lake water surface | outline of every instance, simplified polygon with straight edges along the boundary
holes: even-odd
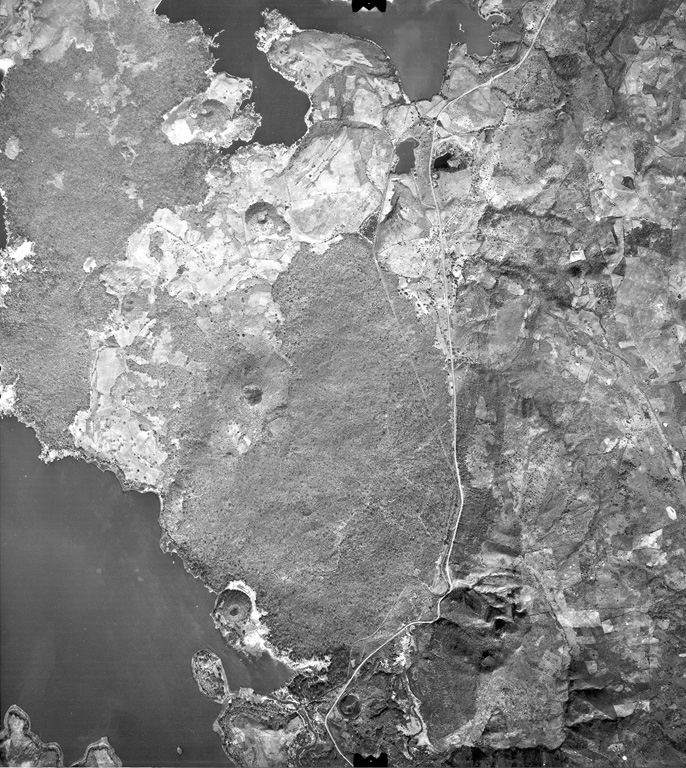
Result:
[[[156,11],[174,22],[196,19],[208,35],[216,35],[216,70],[251,79],[254,85],[253,101],[264,122],[255,135],[255,142],[291,144],[305,133],[304,117],[309,106],[309,98],[270,68],[265,55],[257,50],[254,32],[262,26],[262,11],[267,8],[278,10],[302,28],[350,34],[377,42],[392,59],[399,73],[407,95],[413,100],[428,99],[440,89],[450,43],[467,43],[470,53],[486,56],[493,48],[488,38],[492,30],[492,23],[483,19],[463,0],[400,0],[388,5],[386,13],[361,11],[353,14],[350,2],[343,0],[162,0]]]
[[[64,750],[66,765],[81,757],[87,744],[106,734],[126,765],[228,765],[212,727],[220,707],[201,694],[191,674],[191,657],[199,648],[210,648],[222,657],[231,686],[250,686],[263,694],[283,684],[288,676],[269,659],[259,664],[244,661],[235,651],[226,648],[210,617],[215,599],[202,584],[185,572],[180,560],[160,551],[159,502],[154,494],[123,493],[116,476],[71,458],[45,465],[39,459],[40,445],[31,431],[12,418],[0,419],[0,701],[3,714],[11,704],[18,704],[30,715],[33,730],[45,741],[58,741]]]

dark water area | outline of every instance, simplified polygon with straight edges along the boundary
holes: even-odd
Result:
[[[350,2],[343,0],[162,0],[156,11],[174,22],[196,19],[208,35],[216,35],[216,70],[251,79],[254,85],[253,101],[264,122],[254,136],[257,142],[291,144],[305,134],[304,117],[309,107],[309,99],[269,67],[265,55],[257,50],[254,32],[262,26],[262,11],[267,8],[278,10],[302,28],[350,34],[377,42],[392,59],[401,77],[406,93],[412,100],[429,99],[440,89],[450,43],[467,43],[470,54],[487,55],[493,47],[489,40],[493,22],[484,20],[463,0],[400,0],[388,5],[386,13],[362,11],[353,14]]]
[[[451,168],[450,163],[451,158],[452,160],[452,153],[448,152],[435,158],[433,162],[433,166],[435,170],[447,170]]]
[[[84,462],[68,458],[46,465],[37,458],[41,449],[32,431],[10,417],[0,419],[0,698],[2,715],[12,703],[20,706],[30,715],[33,730],[45,741],[57,741],[63,748],[67,766],[81,757],[86,746],[105,734],[126,766],[216,766],[229,764],[211,727],[220,707],[201,694],[191,674],[191,656],[202,647],[212,650],[222,658],[231,687],[250,686],[262,694],[281,686],[287,679],[285,668],[271,660],[252,661],[227,648],[212,622],[213,594],[185,571],[180,560],[160,551],[159,504],[156,495],[122,491],[116,477]]]
[[[415,166],[415,159],[414,150],[418,143],[412,139],[401,142],[396,146],[396,152],[398,156],[398,161],[394,169],[395,173],[400,174],[409,173]]]

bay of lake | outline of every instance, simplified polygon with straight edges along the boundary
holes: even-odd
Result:
[[[39,460],[40,446],[32,431],[10,417],[0,420],[0,700],[3,713],[13,703],[29,713],[34,731],[45,741],[57,741],[63,749],[67,766],[81,757],[87,745],[106,734],[125,765],[228,765],[218,737],[211,729],[220,707],[200,693],[191,672],[191,658],[198,649],[207,648],[221,656],[232,688],[246,686],[264,694],[280,686],[289,678],[285,669],[266,656],[255,662],[226,647],[210,616],[215,597],[185,570],[180,560],[160,550],[159,503],[156,495],[122,491],[116,476],[84,462],[66,458],[46,465]]]
[[[471,54],[486,55],[494,48],[489,40],[493,22],[482,19],[466,0],[399,0],[388,4],[386,12],[372,11],[352,12],[350,3],[343,0],[162,0],[156,11],[174,22],[196,19],[208,35],[216,35],[215,70],[252,79],[254,87],[252,100],[263,122],[253,140],[264,144],[275,143],[292,144],[305,133],[304,117],[309,107],[308,97],[271,69],[264,54],[257,50],[254,34],[262,25],[262,10],[275,8],[302,28],[349,34],[374,41],[389,55],[398,70],[406,93],[413,100],[429,99],[440,90],[450,43],[466,43]]]

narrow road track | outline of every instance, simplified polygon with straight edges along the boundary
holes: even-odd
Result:
[[[324,718],[324,726],[338,754],[349,766],[353,766],[352,761],[340,749],[329,726],[329,719],[337,706],[367,662],[399,636],[412,627],[433,624],[441,618],[441,604],[453,588],[453,580],[450,571],[450,562],[464,506],[464,493],[457,453],[457,397],[456,366],[452,336],[450,293],[447,265],[447,249],[443,224],[433,176],[433,165],[438,135],[438,120],[446,108],[520,68],[528,58],[536,43],[542,29],[557,1],[549,0],[529,46],[519,61],[509,67],[443,104],[433,119],[432,137],[428,163],[428,177],[433,199],[440,254],[442,285],[442,295],[445,311],[452,407],[452,440],[450,461],[459,497],[449,524],[449,534],[437,561],[437,568],[443,574],[447,587],[437,602],[437,610],[435,619],[412,621],[404,625],[370,652],[358,663],[337,695]],[[373,244],[373,257],[395,320],[399,322],[378,261],[376,235]],[[391,180],[392,170],[389,170],[378,218],[380,224]],[[424,400],[429,408],[425,391],[417,370],[411,361]]]

